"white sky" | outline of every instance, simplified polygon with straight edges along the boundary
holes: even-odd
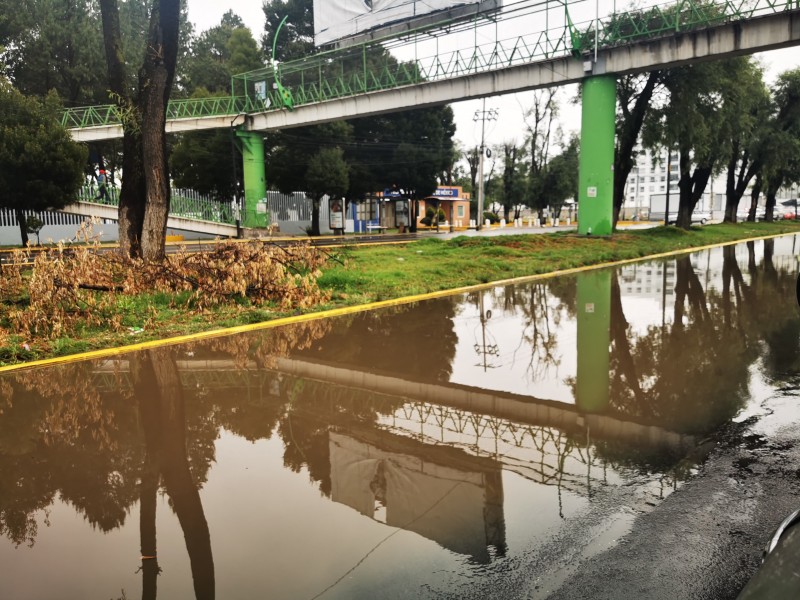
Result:
[[[264,26],[264,16],[261,0],[188,0],[189,17],[198,33],[218,24],[226,11],[232,10],[240,16],[253,33],[256,40],[260,40]],[[499,108],[499,120],[486,123],[486,144],[490,146],[512,141],[522,143],[524,139],[523,109],[531,106],[531,91],[486,99],[486,108]],[[474,122],[474,115],[482,106],[482,100],[471,100],[453,104],[457,128],[456,137],[466,149],[480,144],[481,132],[480,123]],[[800,66],[800,48],[789,48],[757,55],[767,69],[767,79],[771,81],[782,71]],[[568,102],[576,95],[576,86],[564,86],[560,92],[562,101],[561,120],[565,133],[580,130],[580,108]],[[612,13],[615,0],[600,0],[600,15]],[[595,3],[584,3],[591,9]]]

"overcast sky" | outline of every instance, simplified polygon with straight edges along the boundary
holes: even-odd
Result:
[[[260,40],[264,25],[264,14],[262,8],[262,0],[188,0],[189,17],[198,33],[218,24],[226,11],[232,10],[240,16],[253,33],[256,40]],[[486,145],[496,145],[515,140],[520,144],[524,139],[523,110],[529,108],[531,103],[531,91],[486,99],[486,108],[499,108],[499,118],[495,121],[486,123]],[[474,147],[480,143],[481,133],[480,123],[474,121],[475,112],[482,107],[482,100],[471,100],[453,104],[457,129],[456,137],[464,147]],[[782,50],[763,53],[758,56],[767,69],[767,77],[771,82],[779,72],[800,66],[800,48],[789,48]],[[576,92],[576,86],[564,86],[560,92],[562,103],[562,125],[566,133],[580,129],[580,108],[570,103]],[[600,15],[612,13],[616,0],[600,0]],[[580,6],[593,8],[594,3],[586,2]]]

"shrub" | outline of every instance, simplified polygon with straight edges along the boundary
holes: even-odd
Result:
[[[484,220],[488,219],[489,220],[491,224],[499,223],[500,220],[499,216],[495,213],[487,211],[486,210],[483,214]]]

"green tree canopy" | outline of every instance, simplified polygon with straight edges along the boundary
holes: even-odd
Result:
[[[443,174],[452,168],[454,152],[453,136],[455,132],[452,110],[447,106],[421,109],[344,121],[334,124],[298,128],[270,135],[267,180],[283,192],[306,191],[313,197],[307,177],[309,164],[323,148],[340,148],[347,167],[348,183],[346,194],[349,199],[361,198],[389,187],[401,188],[409,198],[420,199],[432,194]],[[275,44],[275,59],[281,61],[291,60],[306,56],[313,51],[313,3],[309,0],[271,0],[265,4],[266,32],[261,42],[265,53],[270,56],[277,29],[284,17],[288,16]],[[384,49],[376,46],[368,52],[366,60],[399,66],[398,62]],[[363,55],[353,57],[353,65],[362,65]],[[335,187],[333,180],[327,194]],[[317,218],[315,205],[312,219]],[[284,86],[292,82],[284,78]],[[349,68],[349,61],[344,61],[345,68]]]
[[[314,32],[313,15],[313,2],[309,0],[268,0],[262,4],[266,19],[265,32],[262,38],[262,49],[268,60],[277,60],[284,61],[302,58],[312,53],[314,48],[313,39]],[[275,35],[282,20],[288,16],[287,20],[276,42]],[[276,56],[272,56],[273,45],[275,45]]]
[[[770,114],[772,109],[769,92],[763,80],[763,70],[753,59],[744,59],[738,78],[738,85],[733,88],[726,100],[724,126],[729,140],[728,144],[730,151],[726,171],[726,196],[725,221],[735,222],[738,205],[748,186],[761,167],[762,162],[767,159],[764,146],[770,134],[769,129]],[[755,205],[751,211],[753,220],[755,220]]]
[[[230,94],[231,76],[263,67],[260,50],[251,32],[231,10],[222,17],[220,24],[200,34],[194,41],[186,61],[186,80],[187,90],[193,98]],[[172,148],[170,159],[173,180],[177,186],[192,189],[220,200],[232,200],[234,195],[240,159],[238,153],[232,158],[233,143],[230,130],[210,130],[181,134]]]
[[[349,143],[352,137],[352,126],[343,121],[293,129],[271,135],[268,139],[270,147],[267,162],[267,178],[284,194],[303,190],[312,200],[312,216],[311,235],[320,236],[319,217],[320,200],[326,194],[332,197],[343,196],[347,191],[349,184],[348,166],[344,158],[343,146]]]
[[[27,244],[27,232],[22,211],[29,210],[37,211],[60,208],[77,200],[77,194],[83,180],[83,166],[86,160],[86,149],[80,145],[71,141],[70,136],[57,122],[57,112],[60,107],[55,96],[51,96],[44,102],[24,96],[9,85],[0,81],[0,207],[16,210],[23,244]]]
[[[231,11],[227,11],[223,16],[219,24],[203,32],[192,41],[190,50],[186,59],[186,91],[191,94],[202,87],[212,94],[219,93],[230,93],[230,76],[263,67],[262,57],[256,41],[249,29],[245,27],[240,17]]]
[[[774,113],[768,124],[767,142],[763,150],[764,156],[763,165],[758,177],[766,183],[766,206],[768,218],[770,218],[775,205],[777,192],[784,185],[800,182],[800,68],[787,71],[780,75],[773,88]]]
[[[561,153],[553,157],[547,167],[544,178],[546,194],[550,206],[558,213],[566,200],[573,197],[577,200],[578,192],[579,137],[573,136]]]
[[[644,145],[651,148],[662,147],[679,150],[679,196],[677,226],[686,228],[690,227],[692,213],[712,176],[720,171],[731,152],[731,128],[735,126],[736,100],[739,96],[739,82],[749,67],[749,58],[737,57],[731,59],[694,64],[668,70],[664,74],[664,85],[669,95],[668,101],[648,114],[643,132]]]
[[[54,89],[67,105],[79,105],[107,103],[102,38],[97,10],[93,2],[86,0],[22,0],[14,2],[3,0],[0,4],[0,46],[7,47],[2,57],[8,77],[21,92],[27,95],[43,96]]]

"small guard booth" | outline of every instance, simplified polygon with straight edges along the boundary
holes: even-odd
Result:
[[[429,207],[435,211],[442,210],[444,214],[444,221],[450,226],[457,228],[468,227],[470,219],[470,194],[463,191],[462,186],[439,186],[430,197],[421,200],[417,222],[419,226],[421,219],[425,217]],[[439,227],[443,226],[444,222],[440,222]]]

